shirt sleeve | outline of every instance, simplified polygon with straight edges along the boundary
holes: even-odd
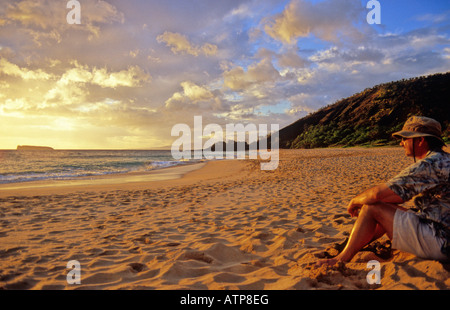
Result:
[[[439,182],[439,181],[431,165],[426,161],[421,161],[417,163],[412,165],[405,169],[399,174],[387,182],[386,185],[394,192],[401,197],[404,201],[408,201],[415,196],[428,190],[436,186]]]

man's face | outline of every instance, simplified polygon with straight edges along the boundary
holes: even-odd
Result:
[[[404,148],[405,152],[405,155],[411,157],[414,155],[414,149],[413,151],[414,146],[413,143],[414,139],[410,138],[402,138],[400,145]]]

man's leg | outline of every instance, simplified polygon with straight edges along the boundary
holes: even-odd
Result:
[[[396,209],[405,209],[395,204],[380,203],[376,203],[378,204],[366,205],[362,207],[351,233],[347,244],[343,251],[337,256],[333,258],[319,262],[318,265],[327,264],[333,265],[337,262],[341,261],[346,262],[351,260],[356,253],[373,240],[377,239],[386,233],[390,239],[392,239],[393,233],[393,222]]]

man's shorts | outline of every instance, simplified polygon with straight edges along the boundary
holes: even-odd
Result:
[[[420,222],[419,218],[413,211],[404,211],[397,209],[394,217],[392,247],[398,250],[410,253],[422,258],[444,261],[450,260],[447,256],[441,252],[441,248],[444,243],[443,239],[435,236],[433,229],[428,225],[426,223]]]

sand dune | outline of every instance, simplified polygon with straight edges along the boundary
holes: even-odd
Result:
[[[233,160],[208,162],[204,167],[188,173],[182,178],[169,180],[85,185],[29,188],[25,190],[0,190],[0,288],[9,289],[234,289],[242,290],[329,289],[446,289],[450,287],[449,266],[440,262],[420,259],[412,255],[394,250],[391,256],[384,259],[369,251],[361,251],[350,263],[332,268],[316,268],[312,265],[336,244],[341,242],[348,236],[354,221],[346,212],[346,204],[355,195],[374,184],[383,182],[411,163],[400,148],[366,149],[283,150],[280,154],[280,166],[274,171],[261,171],[259,163],[254,160]],[[66,276],[70,270],[66,266],[69,260],[78,260],[81,266],[81,284],[68,285]],[[366,277],[368,273],[367,262],[374,259],[381,263],[381,284],[368,284]]]

